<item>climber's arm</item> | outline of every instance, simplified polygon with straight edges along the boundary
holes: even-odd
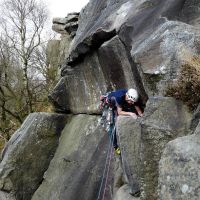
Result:
[[[142,111],[139,106],[135,106],[135,108],[139,116],[142,117],[143,115]]]
[[[126,116],[130,116],[134,118],[135,119],[137,119],[137,115],[135,113],[123,111],[121,107],[119,106],[117,106],[117,111],[118,115]]]

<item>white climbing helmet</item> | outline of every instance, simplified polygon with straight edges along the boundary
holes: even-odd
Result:
[[[126,94],[127,94],[127,99],[135,102],[138,100],[138,93],[134,88],[133,90],[132,88],[128,90]]]

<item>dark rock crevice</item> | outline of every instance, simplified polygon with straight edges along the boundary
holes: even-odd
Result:
[[[146,104],[147,100],[148,100],[148,96],[145,90],[141,76],[140,69],[139,70],[139,65],[133,61],[132,56],[131,58],[131,54],[129,50],[125,45],[125,43],[121,40],[120,40],[124,46],[125,48],[126,54],[132,69],[133,73],[134,81],[135,79],[136,89],[138,90],[141,97],[143,103]]]

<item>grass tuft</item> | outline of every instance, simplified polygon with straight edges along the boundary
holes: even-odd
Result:
[[[170,86],[168,88],[166,91],[166,96],[171,96],[183,101],[190,109],[191,110],[195,110],[199,104],[200,102],[200,58],[196,56],[193,56],[191,59],[184,64],[182,65],[179,77],[178,77],[177,81]]]

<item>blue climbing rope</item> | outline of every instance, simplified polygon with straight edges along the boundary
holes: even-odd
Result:
[[[98,194],[97,200],[100,200],[101,194],[102,188],[103,190],[103,185],[105,177],[105,173],[106,175],[106,180],[104,186],[103,198],[104,200],[105,191],[108,177],[109,173],[110,163],[112,157],[113,149],[112,145],[113,143],[114,133],[115,129],[115,125],[110,127],[111,137],[108,150],[107,153],[106,160],[104,168],[103,175],[101,182],[100,188]],[[107,170],[107,175],[106,173]]]

